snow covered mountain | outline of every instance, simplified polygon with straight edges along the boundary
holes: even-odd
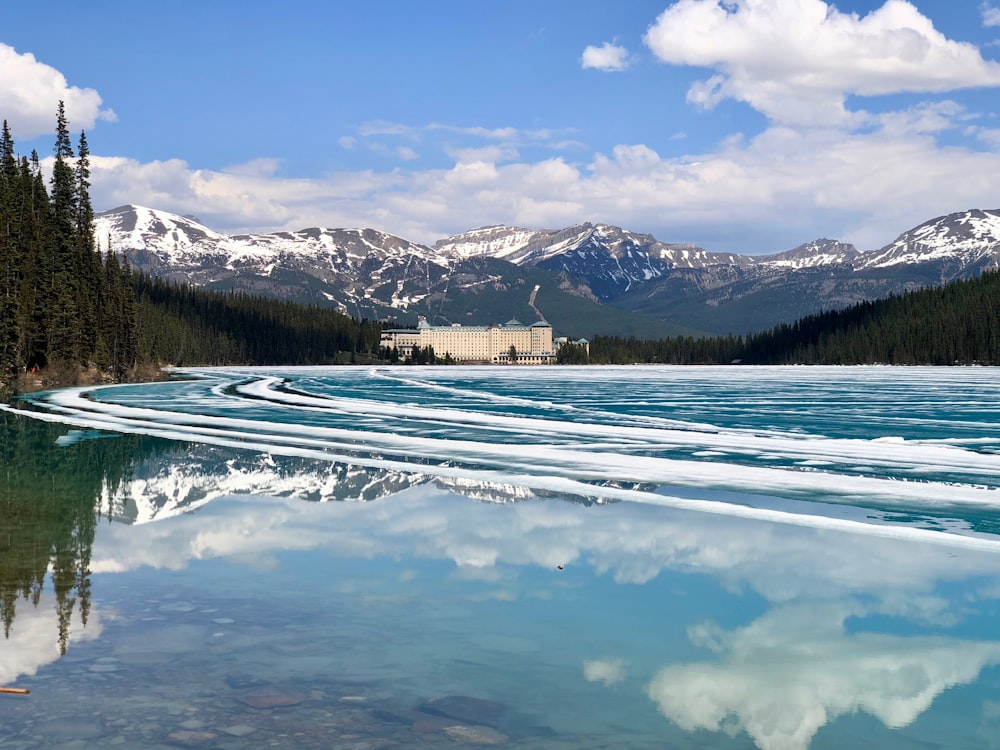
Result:
[[[768,256],[757,260],[761,265],[774,268],[797,269],[854,263],[862,254],[852,245],[829,239],[818,239],[788,251]]]
[[[865,252],[835,240],[819,239],[784,252],[761,256],[715,253],[690,244],[673,244],[607,224],[586,223],[562,229],[534,229],[500,226],[483,227],[424,245],[372,229],[309,228],[293,232],[224,236],[193,219],[139,206],[123,206],[96,216],[97,243],[126,255],[134,266],[151,274],[215,289],[236,289],[312,303],[330,304],[354,316],[412,322],[419,313],[436,322],[484,323],[537,313],[539,304],[563,311],[568,320],[605,314],[572,302],[585,300],[700,330],[719,332],[758,330],[808,314],[926,285],[972,276],[1000,264],[1000,211],[971,210],[937,218],[906,232],[881,250]],[[567,334],[587,336],[597,329],[566,330]]]
[[[938,217],[904,233],[892,243],[877,251],[863,255],[858,264],[859,268],[886,268],[903,264],[940,263],[960,274],[966,269],[979,270],[1000,265],[1000,210],[972,210]]]
[[[661,277],[674,268],[700,268],[713,265],[746,265],[753,262],[749,256],[711,253],[692,244],[666,244],[647,234],[637,234],[612,225],[586,223],[559,230],[531,230],[498,226],[481,228],[438,241],[434,247],[445,253],[468,257],[484,255],[503,259],[518,265],[525,265],[553,271],[563,271],[572,276],[587,280],[595,294],[602,298],[612,298],[648,280]]]
[[[329,303],[354,316],[381,317],[386,309],[404,309],[428,295],[432,282],[445,275],[449,261],[435,250],[377,230],[312,228],[266,234],[222,235],[189,218],[139,206],[124,206],[96,215],[95,232],[99,247],[110,247],[126,256],[134,266],[155,276],[216,289],[237,289],[310,302]]]
[[[551,235],[550,230],[537,230],[499,225],[478,228],[435,242],[435,248],[446,256],[455,258],[488,257],[506,260],[518,264],[525,254],[525,249],[537,243],[539,239]]]
[[[213,262],[229,268],[252,265],[266,268],[293,257],[312,258],[327,256],[333,264],[348,265],[371,258],[414,257],[431,262],[440,261],[444,257],[432,249],[374,229],[344,229],[310,228],[298,231],[261,234],[224,235],[207,228],[191,216],[182,217],[166,212],[138,206],[128,205],[97,214],[95,221],[97,242],[105,247],[109,241],[116,251],[134,252],[140,250],[148,254],[151,262],[160,262],[165,269],[198,266]]]

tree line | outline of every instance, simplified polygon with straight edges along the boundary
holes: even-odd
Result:
[[[131,272],[113,253],[101,254],[95,246],[93,223],[94,214],[89,196],[90,178],[89,148],[83,131],[74,150],[62,101],[57,109],[54,160],[50,180],[44,178],[36,150],[29,157],[17,156],[8,123],[4,119],[0,136],[0,357],[0,391],[9,389],[19,372],[49,368],[76,368],[86,364],[120,374],[135,364],[138,345]]]
[[[382,324],[372,321],[356,320],[334,309],[250,295],[245,293],[212,291],[152,278],[145,274],[134,273],[134,287],[138,302],[140,353],[142,361],[173,364],[179,366],[243,364],[248,365],[321,365],[371,362],[379,359]]]
[[[790,324],[781,324],[768,331],[744,336],[684,337],[647,341],[631,338],[596,336],[590,344],[590,363],[741,364],[781,364],[1000,365],[1000,271],[992,270],[976,278],[890,296],[879,300],[862,302],[848,308],[808,316]]]
[[[69,131],[63,103],[58,103],[53,167],[46,180],[37,151],[19,157],[6,119],[0,134],[0,394],[11,393],[19,378],[35,372],[45,373],[49,384],[70,384],[84,377],[122,381],[161,364],[192,365],[241,364],[325,364],[373,360],[378,357],[380,325],[370,321],[358,321],[334,310],[233,293],[215,292],[157,280],[136,272],[110,247],[96,247],[90,189],[90,156],[85,132],[80,133],[75,149]]]

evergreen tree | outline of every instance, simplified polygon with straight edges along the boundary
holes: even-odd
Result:
[[[54,287],[54,262],[51,239],[51,208],[37,153],[33,149],[30,160],[24,158],[21,163],[21,180],[25,195],[21,213],[20,240],[22,252],[22,269],[18,315],[19,349],[25,369],[43,368],[47,365],[49,323],[51,311],[50,301]]]
[[[17,311],[19,303],[19,279],[21,262],[15,227],[18,195],[20,191],[19,177],[14,152],[14,142],[5,119],[0,134],[0,391],[5,383],[13,382],[18,366],[18,346]]]
[[[77,212],[77,191],[76,178],[72,164],[74,154],[67,124],[63,101],[58,104],[56,139],[54,150],[55,160],[51,180],[51,198],[55,223],[60,233],[69,240],[74,236]]]
[[[55,159],[48,191],[36,151],[19,161],[14,152],[13,136],[5,123],[0,134],[0,344],[0,392],[10,391],[16,372],[56,366],[72,377],[75,369],[101,360],[120,377],[135,364],[138,348],[135,296],[131,270],[115,262],[106,267],[94,243],[92,203],[89,196],[90,178],[89,150],[85,132],[80,135],[78,157],[74,155],[62,102],[57,111]]]
[[[46,358],[48,362],[66,365],[78,363],[84,355],[85,331],[80,328],[81,300],[85,293],[81,286],[87,279],[81,279],[79,248],[76,231],[76,220],[78,213],[76,179],[71,162],[74,158],[63,102],[58,104],[56,140],[54,150],[55,158],[51,180],[52,231],[50,236],[54,261],[49,290],[50,314]]]
[[[597,336],[591,344],[591,363],[661,362],[675,364],[722,364],[736,362],[748,364],[880,364],[909,365],[1000,364],[1000,271],[987,271],[977,278],[861,303],[847,309],[809,316],[790,324],[781,324],[768,331],[737,338],[733,336],[698,339],[687,337],[654,341]]]
[[[102,302],[102,265],[100,255],[96,251],[93,224],[94,214],[89,194],[90,176],[89,149],[85,133],[81,132],[78,144],[78,152],[74,173],[74,234],[76,246],[76,263],[79,274],[76,305],[78,310],[81,342],[81,353],[84,359],[93,354],[97,346],[98,330],[98,317]]]

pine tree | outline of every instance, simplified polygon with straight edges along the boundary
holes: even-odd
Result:
[[[17,312],[19,301],[20,254],[14,227],[18,192],[20,188],[14,150],[14,142],[6,120],[4,119],[0,136],[0,392],[8,390],[16,377],[18,366],[18,347]]]
[[[51,242],[49,238],[51,208],[40,166],[37,152],[32,150],[31,159],[21,159],[21,178],[24,190],[24,205],[21,215],[22,272],[18,319],[19,345],[23,366],[28,370],[47,366],[49,323],[51,308],[48,302],[54,287],[54,261]]]
[[[78,310],[81,342],[81,353],[85,356],[93,354],[96,348],[98,335],[98,312],[101,306],[102,266],[100,256],[95,249],[93,224],[94,214],[89,194],[90,180],[89,150],[85,132],[81,132],[78,144],[78,152],[74,173],[74,208],[75,212],[74,233],[76,248],[76,260],[79,276],[76,305]]]
[[[76,219],[78,212],[76,181],[71,161],[74,157],[63,104],[60,100],[58,107],[56,140],[54,149],[55,157],[51,180],[52,233],[51,238],[54,264],[50,288],[50,313],[46,358],[49,363],[77,364],[84,356],[85,332],[80,328],[81,286],[79,255],[76,233]]]
[[[51,198],[55,222],[59,232],[67,239],[71,239],[75,233],[75,228],[77,213],[77,196],[76,177],[71,165],[74,155],[67,124],[63,101],[58,104],[56,141],[54,148],[55,160],[51,180]]]

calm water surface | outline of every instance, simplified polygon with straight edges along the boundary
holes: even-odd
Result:
[[[984,369],[858,368],[415,368],[201,369],[169,383],[67,390],[35,395],[0,412],[0,605],[6,637],[0,644],[0,685],[29,688],[29,696],[0,695],[0,748],[312,748],[506,747],[513,748],[997,748],[1000,739],[1000,371]]]

